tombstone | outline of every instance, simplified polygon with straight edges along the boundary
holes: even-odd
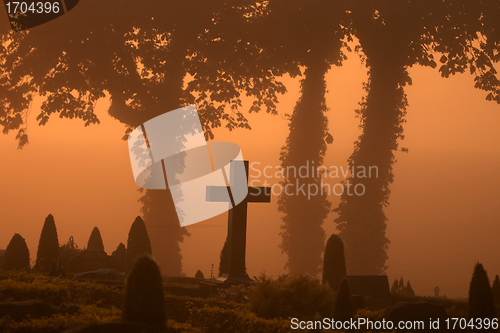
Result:
[[[65,333],[162,333],[159,329],[139,324],[131,323],[103,323],[101,324],[95,324],[69,330],[62,332]]]
[[[227,273],[216,279],[216,283],[223,283],[228,285],[237,284],[247,284],[256,282],[247,275],[245,266],[246,246],[247,210],[247,203],[270,202],[270,187],[248,187],[248,193],[245,199],[236,206],[233,204],[228,214],[228,233],[227,238],[228,246],[229,268]],[[230,187],[216,186],[209,186],[207,189],[207,201],[216,202],[226,202],[227,194],[228,191],[230,200],[228,204],[234,203],[232,195]],[[241,172],[241,164],[237,164],[242,162],[246,173],[246,182],[248,183],[249,161],[232,161],[230,171],[230,184],[234,184],[237,180],[238,168]]]
[[[126,280],[124,276],[115,269],[105,268],[81,273],[74,275],[74,278],[81,279],[97,280],[114,282],[118,284],[124,285]]]
[[[72,274],[92,271],[104,268],[116,268],[117,266],[116,258],[109,256],[103,251],[94,251],[84,250],[73,256],[69,258],[66,267],[67,272]]]
[[[369,307],[377,309],[381,309],[391,305],[392,301],[389,285],[389,281],[387,275],[376,275],[372,276],[366,275],[354,276],[345,276],[348,282],[351,295],[351,298],[356,299],[356,307]]]
[[[434,289],[435,296],[433,297],[437,298],[441,297],[439,295],[440,289],[437,285]]]
[[[447,331],[446,329],[445,320],[449,317],[443,307],[421,301],[408,303],[406,302],[400,302],[386,309],[383,316],[386,320],[391,321],[396,324],[401,321],[412,321],[410,322],[422,321],[425,325],[423,328],[410,330],[397,330],[395,326],[396,332],[404,332],[408,331],[419,332],[432,332]],[[438,327],[430,328],[430,320],[434,321],[439,320],[439,329],[435,329]]]

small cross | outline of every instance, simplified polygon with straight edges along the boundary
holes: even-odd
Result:
[[[228,233],[227,238],[228,246],[229,272],[225,272],[218,280],[228,283],[249,283],[256,282],[248,277],[245,267],[246,245],[247,209],[248,203],[253,202],[270,202],[270,187],[248,187],[248,194],[245,199],[235,206],[230,186],[207,186],[206,200],[212,202],[227,202],[227,193],[229,192],[231,210],[230,208],[228,215]],[[246,176],[246,182],[248,185],[249,169],[249,161],[231,161],[230,174],[230,184],[232,185],[241,181],[237,176],[242,176],[236,171],[241,169],[242,165],[237,163],[243,163],[245,168]]]

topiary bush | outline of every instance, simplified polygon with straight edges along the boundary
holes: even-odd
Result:
[[[340,282],[347,274],[346,271],[346,265],[344,251],[344,245],[342,239],[338,235],[332,234],[328,240],[326,244],[324,256],[323,267],[323,271],[322,282],[327,283],[335,290],[337,290]]]
[[[157,328],[163,330],[166,328],[166,316],[164,300],[163,283],[159,267],[151,257],[143,256],[137,259],[127,279],[122,319],[123,322],[129,322],[141,324]]]
[[[125,272],[126,266],[126,260],[127,250],[124,244],[120,243],[117,247],[117,248],[111,255],[116,261],[116,269],[121,272]]]
[[[16,270],[30,270],[30,262],[29,251],[25,241],[23,237],[16,233],[12,238],[7,247],[5,252],[3,261],[2,265],[2,269],[7,271]]]
[[[140,216],[137,216],[130,229],[128,236],[126,258],[126,270],[128,273],[131,269],[134,262],[139,256],[144,255],[152,255],[151,244],[147,229],[145,224],[143,220]]]
[[[471,280],[469,292],[469,318],[487,318],[491,319],[496,318],[496,313],[493,295],[486,272],[482,264],[477,263],[474,270],[473,276]]]
[[[336,321],[347,321],[353,318],[353,311],[351,302],[351,298],[350,291],[347,279],[343,279],[340,284],[339,290],[337,294],[333,316]]]
[[[104,252],[104,247],[101,235],[99,229],[96,227],[94,227],[89,238],[86,250],[91,251],[97,251]]]
[[[37,271],[47,273],[51,268],[52,264],[54,261],[57,263],[59,259],[59,245],[57,231],[53,216],[50,213],[46,218],[41,232],[38,246],[36,262],[34,268]]]
[[[334,308],[334,293],[331,288],[323,284],[318,280],[306,275],[284,275],[275,280],[270,279],[263,275],[258,280],[256,284],[252,286],[248,297],[251,310],[258,316],[264,318],[283,318],[294,317],[313,320],[318,315],[328,317],[332,315]]]

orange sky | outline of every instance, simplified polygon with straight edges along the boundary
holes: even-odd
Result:
[[[416,294],[431,295],[436,285],[449,297],[466,297],[475,261],[483,262],[491,280],[500,272],[500,204],[500,174],[500,105],[485,101],[485,93],[473,88],[473,79],[469,74],[442,80],[436,70],[417,67],[410,70],[414,85],[406,89],[410,103],[405,128],[406,137],[401,146],[409,148],[409,154],[398,152],[390,207],[386,210],[388,221],[387,235],[390,240],[388,271],[390,282],[401,275],[410,279]],[[126,142],[121,140],[125,127],[105,114],[108,101],[102,100],[97,108],[102,124],[85,128],[82,121],[52,118],[45,127],[38,127],[35,119],[41,101],[33,104],[28,129],[30,144],[22,150],[16,150],[15,133],[0,136],[0,163],[1,203],[0,248],[4,248],[14,233],[19,233],[27,240],[32,260],[36,257],[37,243],[44,219],[50,212],[54,215],[61,244],[72,235],[79,246],[85,246],[93,226],[99,226],[106,251],[110,254],[120,242],[126,242],[128,231],[135,217],[139,215],[138,192],[132,175]],[[335,140],[328,148],[325,166],[344,166],[360,130],[353,111],[363,95],[362,82],[366,80],[366,70],[354,53],[342,68],[333,68],[327,75],[330,131]],[[279,151],[287,136],[287,122],[281,115],[291,112],[299,94],[299,81],[287,79],[288,91],[279,105],[280,116],[272,116],[264,113],[248,116],[253,130],[216,130],[216,140],[234,142],[241,146],[244,158],[264,165],[279,166]],[[286,259],[279,248],[280,215],[277,211],[276,197],[272,197],[272,204],[251,204],[249,210],[247,245],[247,265],[249,276],[258,275],[263,272],[272,275],[281,273]],[[191,277],[200,268],[208,277],[212,262],[217,269],[221,247],[226,236],[227,214],[187,227],[191,235],[182,245],[184,272]],[[335,214],[331,213],[324,225],[328,237],[333,231]],[[333,208],[338,204],[338,198],[332,195]]]

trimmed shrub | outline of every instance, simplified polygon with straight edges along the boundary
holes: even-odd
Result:
[[[227,237],[222,249],[220,254],[219,271],[219,277],[223,275],[225,273],[229,273],[230,262],[229,261],[229,251]]]
[[[99,251],[104,252],[104,247],[101,235],[99,229],[96,227],[94,227],[89,238],[86,250],[91,251]]]
[[[475,267],[469,290],[469,318],[487,318],[491,319],[496,318],[496,313],[493,295],[486,272],[482,264],[477,263]]]
[[[53,216],[50,213],[46,218],[43,227],[41,231],[40,238],[38,246],[36,263],[34,269],[37,271],[47,273],[50,269],[53,261],[58,261],[59,257],[59,245],[57,231]]]
[[[133,265],[136,258],[142,255],[152,255],[151,244],[147,229],[145,224],[143,220],[140,216],[137,216],[130,229],[128,236],[126,258],[126,271],[129,272]]]
[[[275,280],[270,279],[264,276],[260,277],[257,283],[252,287],[248,296],[251,310],[258,316],[264,318],[284,318],[293,317],[302,318],[305,320],[314,320],[318,314],[324,317],[329,317],[333,312],[335,299],[333,290],[326,285],[320,283],[320,281],[307,275],[298,275],[288,276],[284,275]]]
[[[195,278],[200,279],[204,279],[204,275],[202,271],[200,270],[198,270],[195,275]]]
[[[335,307],[333,317],[337,321],[347,321],[353,318],[353,311],[351,302],[351,298],[350,291],[347,279],[343,279],[340,284],[338,293],[336,299],[335,303]]]
[[[326,244],[324,256],[323,267],[323,271],[322,282],[327,283],[335,290],[337,290],[340,280],[347,275],[346,270],[346,265],[344,251],[344,245],[342,239],[338,235],[332,234],[328,240]]]
[[[14,270],[19,270],[30,269],[30,264],[29,251],[25,241],[23,237],[16,233],[12,238],[7,247],[4,256],[3,264],[2,265],[2,269],[7,271]]]
[[[127,279],[124,304],[123,308],[122,321],[136,323],[151,326],[163,330],[166,328],[166,316],[164,300],[163,283],[159,267],[149,256],[142,256],[137,259]]]
[[[116,260],[116,265],[117,265],[116,269],[121,272],[125,272],[127,251],[125,246],[122,242],[117,246],[116,250],[110,255]]]
[[[492,285],[492,291],[494,298],[495,304],[500,305],[500,280],[498,275],[496,275],[495,279]]]
[[[411,285],[410,280],[407,281],[406,290],[405,289],[407,297],[408,296],[412,296],[411,297],[415,296],[415,292],[413,290]]]

